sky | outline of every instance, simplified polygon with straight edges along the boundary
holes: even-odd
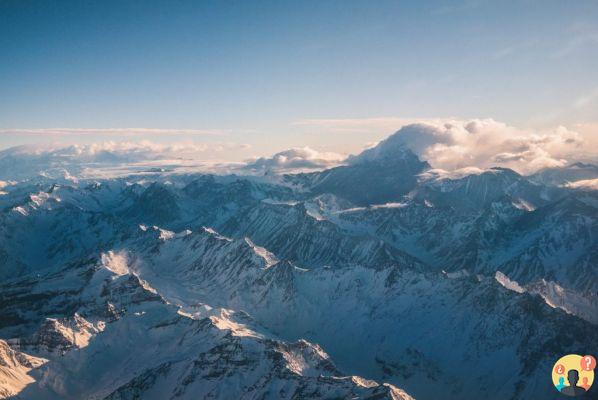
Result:
[[[509,127],[507,134],[514,130],[537,134],[563,129],[579,132],[592,142],[598,135],[598,1],[586,0],[568,1],[537,0],[377,1],[58,1],[0,0],[0,149],[22,144],[128,142],[200,145],[207,159],[238,161],[305,146],[320,152],[355,153],[387,136],[410,121],[491,120]]]

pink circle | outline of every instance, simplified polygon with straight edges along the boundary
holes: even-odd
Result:
[[[582,370],[587,371],[591,371],[595,369],[596,365],[596,360],[593,356],[589,355],[587,355],[582,357],[580,364]]]

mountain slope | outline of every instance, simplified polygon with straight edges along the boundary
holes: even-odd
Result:
[[[349,159],[350,164],[333,168],[320,172],[284,176],[287,182],[307,188],[314,195],[328,193],[341,197],[358,205],[365,205],[385,203],[397,200],[411,191],[417,184],[417,175],[429,167],[428,163],[420,160],[415,154],[405,147],[392,144],[392,149],[387,149],[391,143],[382,142],[376,148],[367,150],[359,156]]]
[[[598,342],[592,325],[546,305],[540,297],[508,290],[494,279],[464,275],[460,277],[419,271],[397,265],[376,270],[357,266],[339,269],[321,268],[310,270],[294,267],[291,262],[277,261],[273,255],[245,240],[232,240],[209,231],[202,233],[172,234],[155,238],[151,248],[128,247],[132,255],[130,266],[168,299],[193,315],[201,315],[204,304],[245,310],[262,325],[288,340],[306,338],[322,344],[345,369],[404,387],[417,397],[428,398],[444,389],[446,398],[510,398],[549,397],[553,389],[545,380],[543,370],[550,367],[554,357]],[[460,365],[459,373],[454,371],[454,365]],[[471,380],[479,384],[468,385]]]
[[[122,269],[116,273],[112,260],[101,264],[91,263],[74,266],[49,276],[24,279],[0,288],[1,320],[11,322],[0,327],[0,333],[24,353],[45,355],[46,363],[4,346],[13,361],[16,356],[20,364],[12,363],[0,371],[10,374],[22,387],[12,384],[20,399],[89,398],[127,399],[143,397],[148,399],[179,398],[265,398],[278,399],[304,397],[315,398],[348,397],[410,399],[404,392],[390,385],[382,385],[356,377],[344,377],[321,348],[306,341],[287,343],[266,332],[253,331],[251,318],[228,311],[205,307],[205,315],[180,313],[178,307],[170,305],[146,282]],[[64,286],[69,281],[71,290]]]
[[[598,344],[595,327],[597,311],[598,192],[591,189],[549,184],[503,169],[493,168],[464,176],[431,169],[410,150],[399,133],[357,156],[350,157],[344,166],[311,174],[253,177],[166,173],[141,173],[114,179],[59,178],[43,172],[43,160],[35,159],[43,174],[32,180],[3,182],[0,192],[0,380],[22,399],[253,398],[410,398],[399,387],[418,398],[475,399],[550,399],[555,394],[546,372],[557,358],[566,353],[590,353]]]

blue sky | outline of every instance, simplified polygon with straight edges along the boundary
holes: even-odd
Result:
[[[519,1],[173,1],[40,1],[0,0],[0,148],[18,144],[56,141],[81,142],[128,139],[161,142],[181,141],[249,144],[225,156],[232,159],[265,154],[295,146],[307,145],[324,150],[352,152],[395,131],[402,120],[434,118],[490,118],[524,129],[546,129],[560,125],[573,129],[581,125],[587,130],[598,126],[598,1],[523,0]],[[122,128],[151,128],[155,131],[123,135]],[[61,132],[50,132],[49,128],[64,128]]]

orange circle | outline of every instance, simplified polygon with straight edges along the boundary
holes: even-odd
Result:
[[[555,367],[555,373],[557,373],[559,375],[563,375],[565,371],[565,367],[561,364],[557,364]]]

